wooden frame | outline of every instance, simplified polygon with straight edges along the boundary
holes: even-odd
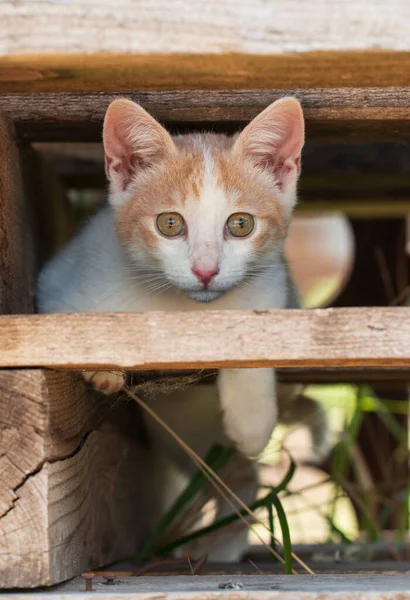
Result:
[[[358,308],[315,310],[213,311],[73,314],[18,316],[0,316],[0,367],[46,367],[70,369],[192,369],[234,367],[357,367],[373,366],[410,367],[410,310],[405,307],[391,308]],[[114,330],[116,344],[112,343]]]
[[[410,316],[407,308],[317,310],[313,311],[271,311],[72,315],[5,315],[0,318],[0,401],[2,432],[0,452],[0,555],[0,587],[25,587],[54,584],[85,570],[130,555],[144,534],[146,502],[152,507],[150,459],[137,433],[128,431],[129,415],[108,411],[74,374],[49,372],[45,367],[68,370],[125,368],[131,370],[242,367],[280,367],[284,369],[314,367],[343,368],[386,367],[406,378],[410,364]],[[109,102],[121,93],[78,91],[28,93],[2,89],[0,108],[8,117],[0,117],[0,150],[5,159],[0,167],[1,231],[0,257],[4,268],[0,277],[0,307],[3,313],[31,313],[35,226],[23,218],[29,202],[21,160],[24,148],[20,140],[98,139],[104,112]],[[200,128],[211,122],[230,131],[247,121],[276,98],[290,94],[298,96],[304,105],[309,136],[360,139],[410,139],[410,89],[404,80],[403,87],[360,87],[342,88],[309,86],[299,89],[222,90],[133,92],[135,85],[124,89],[124,94],[142,103],[154,116],[176,127]],[[310,589],[312,598],[317,597],[311,579],[298,581],[295,588],[288,578],[270,593],[264,580],[245,592],[248,598],[276,597]],[[191,578],[178,590],[198,598],[211,597],[215,591],[208,578],[199,591],[191,587]],[[408,584],[396,578],[378,583],[380,591],[401,594],[408,591]],[[369,579],[357,585],[349,581],[346,598],[359,597],[369,588]],[[149,595],[161,589],[157,580]],[[145,495],[138,494],[143,480]],[[115,331],[115,353],[111,342]],[[140,465],[138,472],[132,470],[135,464]]]
[[[169,124],[189,124],[191,128],[196,126],[202,128],[207,124],[222,124],[225,129],[230,126],[234,129],[249,121],[273,101],[286,95],[294,95],[302,101],[309,136],[321,138],[364,139],[410,139],[410,87],[390,88],[279,89],[245,90],[197,90],[194,95],[191,91],[116,92],[97,92],[77,93],[73,92],[21,94],[17,93],[0,95],[0,107],[15,123],[22,135],[34,141],[57,140],[76,140],[87,141],[100,139],[103,117],[110,102],[117,97],[126,96],[138,102],[156,118]]]

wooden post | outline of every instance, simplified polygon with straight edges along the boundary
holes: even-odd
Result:
[[[2,370],[0,376],[0,588],[34,587],[56,583],[70,578],[86,570],[106,565],[113,561],[132,557],[147,531],[153,508],[151,464],[149,450],[138,442],[138,423],[134,404],[116,403],[112,406],[87,390],[81,378],[72,374],[40,370]]]
[[[33,290],[33,248],[30,224],[29,208],[26,198],[24,187],[19,149],[16,134],[13,126],[4,115],[0,113],[0,265],[0,313],[23,313],[32,312],[33,308],[32,300]]]

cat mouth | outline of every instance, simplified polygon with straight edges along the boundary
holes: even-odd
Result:
[[[219,298],[225,291],[220,291],[210,290],[205,288],[201,290],[185,290],[185,293],[192,299],[198,302],[202,302],[204,303],[213,301]]]

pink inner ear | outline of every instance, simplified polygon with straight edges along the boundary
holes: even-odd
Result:
[[[106,174],[111,183],[119,190],[124,190],[130,182],[138,169],[150,166],[157,160],[163,158],[166,152],[173,148],[173,143],[169,134],[140,106],[126,99],[120,99],[113,102],[108,109],[105,118],[103,135],[105,154]]]
[[[293,179],[296,179],[299,174],[300,170],[297,165],[300,164],[300,157],[297,161],[290,158],[280,161],[274,165],[273,170],[276,179],[277,179],[280,189],[285,189],[288,184],[292,182]]]
[[[132,178],[135,171],[136,166],[136,162],[133,156],[123,156],[122,158],[116,159],[109,157],[106,153],[105,157],[106,173],[108,178],[112,180],[113,173],[117,173],[122,190],[125,190]]]
[[[130,127],[124,117],[125,115],[119,111],[112,111],[114,114],[107,114],[106,120],[104,126],[104,142],[106,171],[107,177],[111,180],[116,180],[123,191],[126,188],[130,181],[134,173],[135,167],[135,162],[133,156],[133,150],[129,143]]]
[[[300,171],[300,160],[301,152],[304,142],[304,127],[303,114],[299,103],[294,98],[285,98],[272,104],[250,123],[240,135],[235,145],[239,147],[240,151],[253,160],[256,165],[273,173],[279,186],[283,189],[298,178]]]

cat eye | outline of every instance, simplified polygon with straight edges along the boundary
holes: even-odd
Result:
[[[254,220],[251,214],[243,213],[233,213],[228,219],[226,223],[226,227],[230,235],[237,237],[246,237],[253,231],[254,227]]]
[[[172,212],[170,213],[161,213],[157,218],[156,222],[158,230],[164,235],[170,237],[175,237],[180,235],[184,233],[185,229],[185,223],[183,217],[177,213]]]

